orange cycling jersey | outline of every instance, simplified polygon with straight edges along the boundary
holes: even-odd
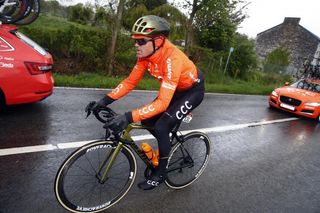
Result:
[[[139,58],[135,66],[128,77],[124,80],[111,92],[106,94],[113,99],[116,100],[124,96],[132,90],[139,82],[143,76],[146,69],[153,76],[158,79],[161,85],[157,98],[153,102],[132,111],[133,122],[137,122],[152,117],[165,111],[169,105],[176,90],[186,90],[192,87],[193,84],[198,81],[197,69],[193,62],[180,50],[176,47],[168,40],[166,38],[164,45],[153,55],[147,58]]]

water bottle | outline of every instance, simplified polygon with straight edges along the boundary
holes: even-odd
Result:
[[[141,146],[141,148],[146,155],[149,160],[150,160],[152,159],[154,154],[153,151],[152,147],[147,143],[142,143]]]
[[[155,149],[157,150],[155,151],[153,156],[152,161],[153,166],[157,167],[159,163],[159,149]]]
[[[141,148],[146,155],[149,160],[151,160],[152,163],[154,167],[158,166],[159,162],[159,150],[153,151],[152,147],[147,143],[142,143],[141,146]]]

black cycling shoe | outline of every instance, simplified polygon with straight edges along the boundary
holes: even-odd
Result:
[[[165,175],[157,176],[156,174],[155,176],[151,176],[150,179],[147,179],[139,183],[138,182],[138,187],[143,190],[151,190],[158,186],[165,181]]]
[[[158,186],[165,181],[166,177],[166,167],[168,160],[167,158],[163,159],[160,158],[158,167],[153,171],[152,172],[149,178],[147,178],[142,182],[138,183],[138,187],[141,189],[146,190],[151,190]]]

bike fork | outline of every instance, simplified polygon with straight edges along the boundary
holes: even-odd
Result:
[[[107,174],[110,170],[115,160],[119,153],[122,149],[123,148],[123,144],[120,142],[119,142],[114,150],[113,150],[107,155],[105,159],[101,164],[97,173],[97,177],[98,177],[100,183],[103,184],[107,179]],[[104,171],[102,176],[100,176],[100,175],[102,171],[105,166],[106,165],[106,167]],[[109,161],[109,163],[107,165],[105,164]]]

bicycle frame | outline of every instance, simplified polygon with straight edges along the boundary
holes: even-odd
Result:
[[[141,159],[147,166],[152,166],[152,164],[147,157],[144,152],[140,150],[140,149],[131,137],[130,132],[135,129],[149,129],[151,128],[138,124],[136,124],[132,123],[134,124],[129,124],[127,128],[125,129],[121,135],[115,135],[115,137],[110,139],[113,141],[116,146],[115,150],[110,153],[105,159],[99,167],[99,169],[97,173],[97,176],[102,184],[103,183],[107,180],[107,175],[113,164],[118,155],[122,149],[123,147],[127,145],[131,147],[132,149]],[[105,166],[105,169],[102,176],[100,177],[99,175],[102,171]],[[106,165],[107,161],[109,163]]]
[[[115,150],[110,153],[105,159],[99,167],[97,174],[98,179],[99,177],[100,183],[104,183],[107,179],[107,175],[113,164],[118,155],[122,149],[123,147],[124,146],[129,145],[132,149],[148,167],[153,167],[152,163],[147,157],[144,152],[140,149],[132,138],[130,134],[131,131],[137,129],[143,129],[148,130],[152,128],[148,127],[138,124],[132,123],[134,124],[129,124],[127,128],[125,129],[121,135],[115,135],[115,137],[110,139],[113,141],[116,146]],[[173,129],[170,142],[172,143],[174,138],[179,142],[183,142],[183,136],[177,134],[180,124],[177,124]],[[102,171],[105,166],[105,169],[102,176],[99,175]],[[189,155],[189,152],[185,154]],[[106,165],[107,161],[109,163]]]

